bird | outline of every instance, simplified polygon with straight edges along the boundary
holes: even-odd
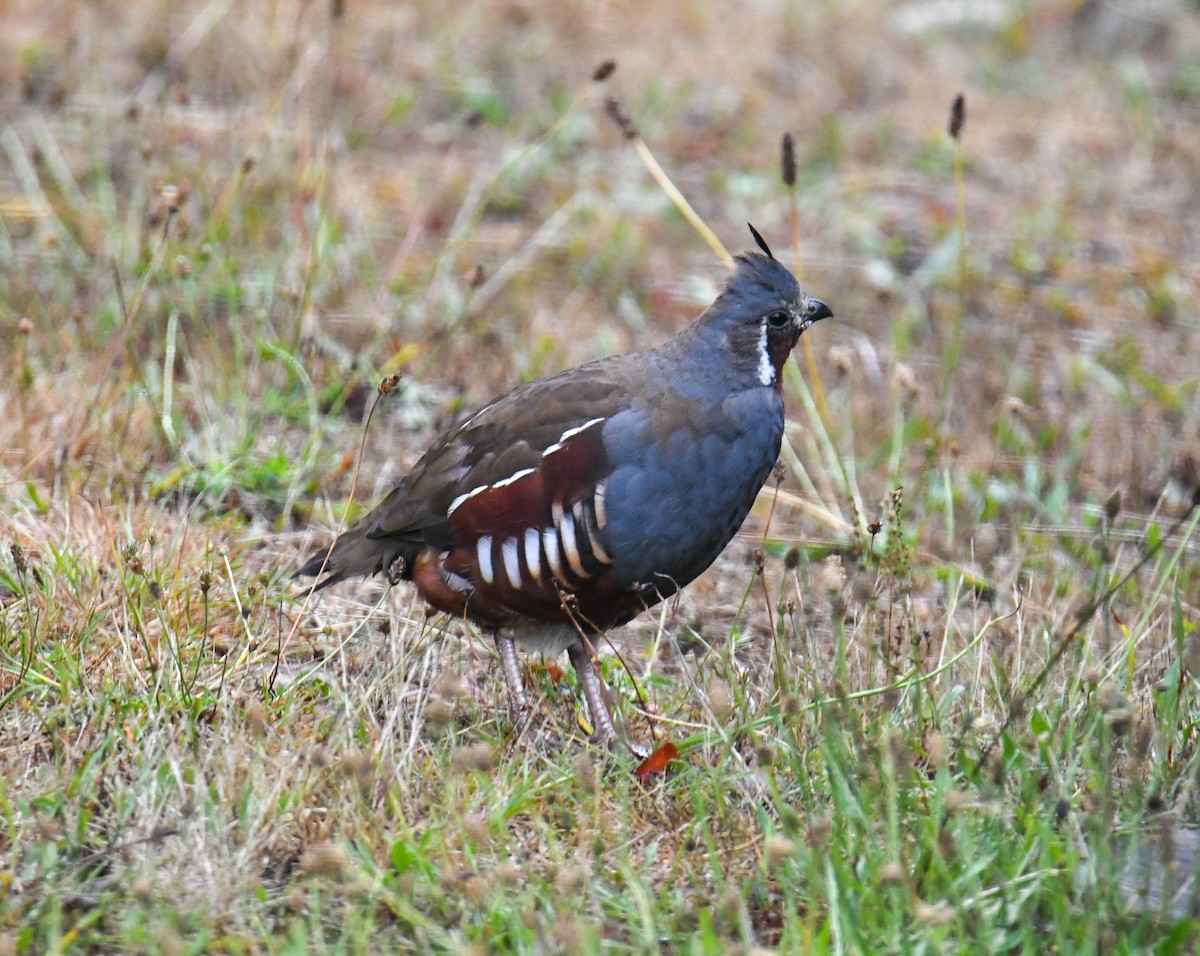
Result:
[[[679,591],[710,566],[737,532],[777,461],[784,429],[783,365],[804,331],[833,312],[823,301],[806,294],[751,224],[758,251],[740,254],[722,292],[696,319],[658,347],[603,358],[517,387],[442,434],[379,504],[297,570],[297,576],[319,577],[311,593],[356,576],[384,574],[392,585],[408,580],[428,606],[474,623],[495,640],[513,720],[522,729],[531,716],[515,646],[555,656],[567,651],[590,713],[593,745],[615,749],[620,743],[596,665],[594,640]]]

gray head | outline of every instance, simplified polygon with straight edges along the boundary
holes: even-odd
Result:
[[[757,377],[759,384],[779,386],[783,364],[805,330],[820,319],[832,316],[832,312],[825,303],[804,293],[789,270],[776,259],[752,225],[750,230],[764,254],[749,252],[736,257],[736,269],[723,292],[696,322],[708,333],[716,332],[734,353],[734,362]]]

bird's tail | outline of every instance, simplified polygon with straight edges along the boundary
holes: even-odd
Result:
[[[402,561],[398,577],[411,577],[411,564],[419,547],[405,542],[398,542],[394,539],[368,537],[365,528],[355,527],[338,537],[332,545],[317,552],[295,572],[297,577],[325,575],[310,588],[312,592],[320,591],[349,577],[373,575],[390,569],[397,559]]]

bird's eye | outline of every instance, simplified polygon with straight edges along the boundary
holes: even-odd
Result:
[[[790,315],[785,311],[781,310],[777,310],[770,313],[767,317],[767,323],[773,329],[784,329],[790,322]]]

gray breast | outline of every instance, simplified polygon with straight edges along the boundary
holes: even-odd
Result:
[[[605,423],[604,440],[612,471],[606,482],[606,549],[613,558],[615,573],[625,585],[651,584],[664,596],[687,584],[710,565],[741,525],[778,456],[783,425],[782,402],[774,388],[760,388],[742,392],[709,406],[706,412],[666,423],[655,419],[652,411],[627,410]]]

